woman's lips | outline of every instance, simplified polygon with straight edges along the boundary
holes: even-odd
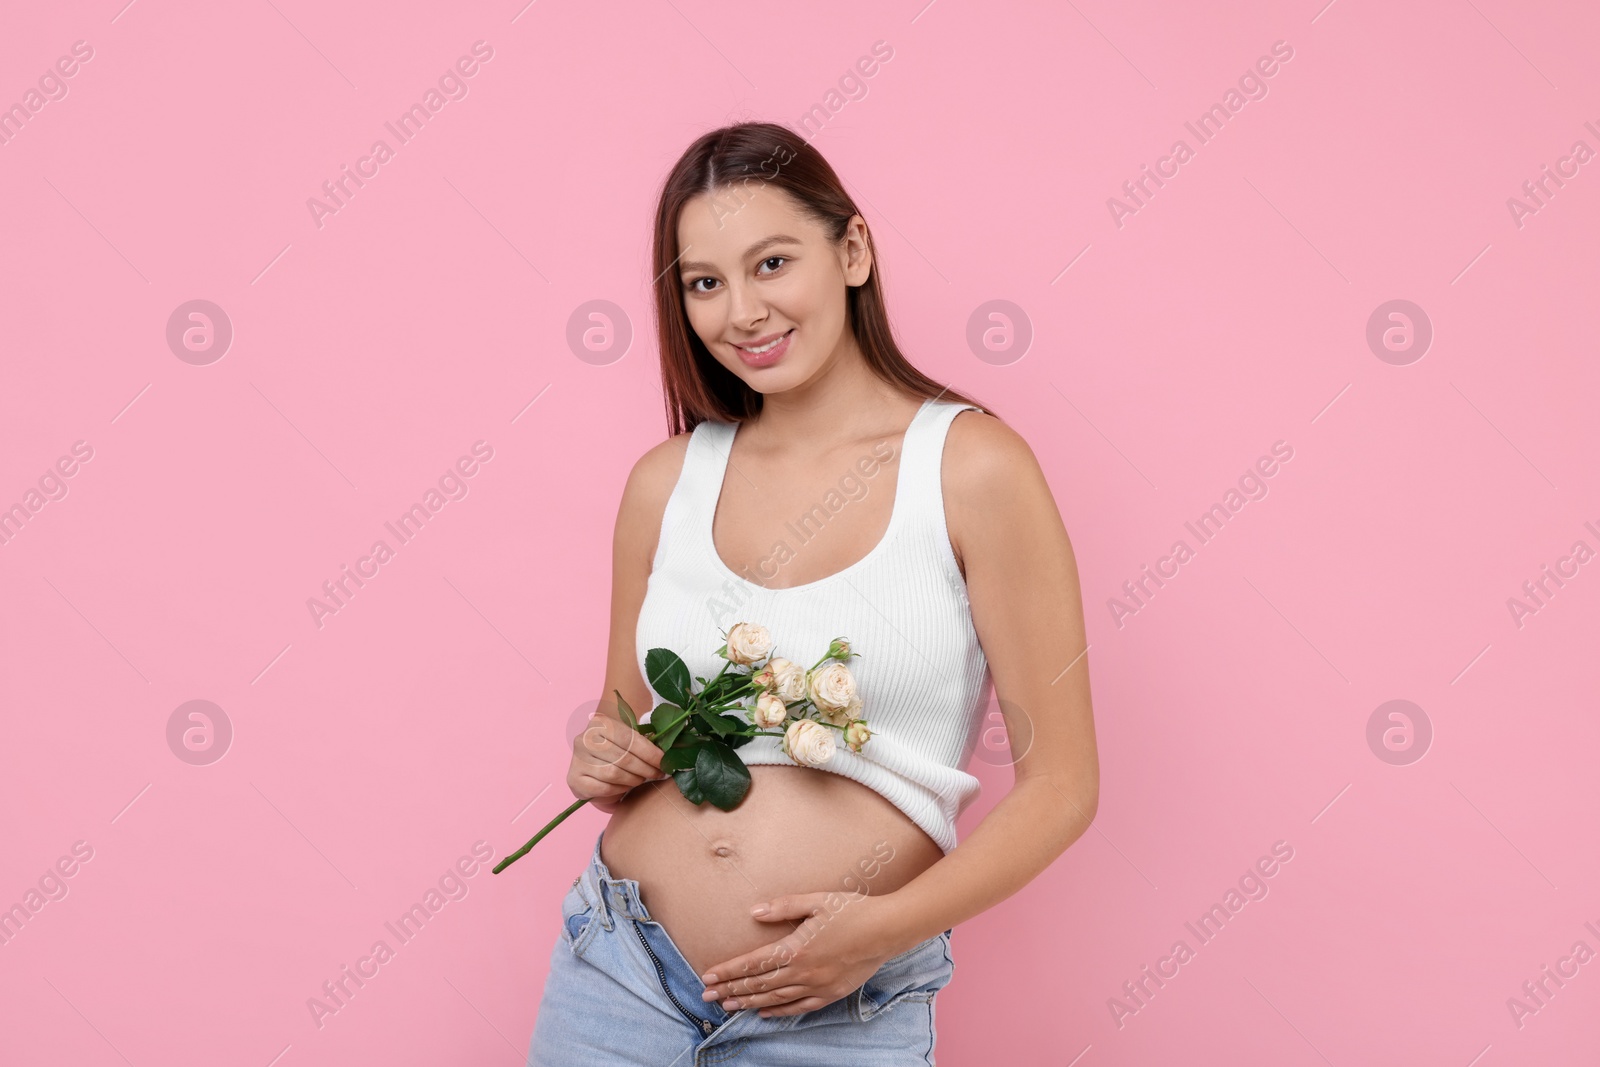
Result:
[[[734,346],[747,366],[758,368],[768,367],[779,361],[786,352],[791,343],[794,327],[783,334],[781,339],[769,350],[758,353],[752,352],[739,345]]]

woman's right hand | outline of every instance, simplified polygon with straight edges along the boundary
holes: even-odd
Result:
[[[590,805],[608,814],[614,813],[629,791],[646,782],[669,776],[660,767],[664,753],[651,740],[618,719],[597,712],[574,741],[574,752],[568,775],[568,787],[576,798],[588,798]]]

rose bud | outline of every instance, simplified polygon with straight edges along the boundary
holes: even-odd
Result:
[[[845,742],[851,751],[859,753],[863,745],[871,738],[872,734],[865,721],[857,719],[845,727],[844,736]]]
[[[752,720],[758,727],[771,728],[782,725],[788,715],[788,710],[783,700],[773,692],[763,692],[758,697],[751,715]]]

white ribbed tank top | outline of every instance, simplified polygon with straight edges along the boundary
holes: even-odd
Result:
[[[665,508],[660,535],[637,626],[636,657],[643,677],[648,649],[666,647],[681,656],[693,676],[712,678],[724,663],[715,653],[732,624],[743,621],[766,626],[775,640],[774,654],[808,667],[824,654],[833,637],[847,637],[860,657],[849,661],[872,735],[859,754],[839,745],[824,770],[850,777],[881,794],[920,826],[947,854],[956,847],[955,820],[980,791],[980,782],[966,770],[976,745],[993,678],[973,626],[965,584],[948,539],[940,474],[944,442],[954,414],[974,405],[928,400],[920,407],[904,435],[891,517],[883,538],[864,558],[832,575],[798,586],[770,590],[741,577],[722,562],[713,544],[712,525],[738,423],[703,421],[690,433],[681,473]],[[803,552],[803,540],[825,533],[825,519],[849,504],[845,494],[831,490],[813,510],[787,524],[785,538],[791,551]],[[761,735],[735,750],[747,765],[796,764],[778,748],[781,737]]]

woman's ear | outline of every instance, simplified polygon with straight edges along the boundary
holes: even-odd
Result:
[[[856,287],[866,283],[870,277],[873,262],[871,240],[864,219],[859,215],[853,215],[849,221],[844,238],[844,275],[847,286]]]

